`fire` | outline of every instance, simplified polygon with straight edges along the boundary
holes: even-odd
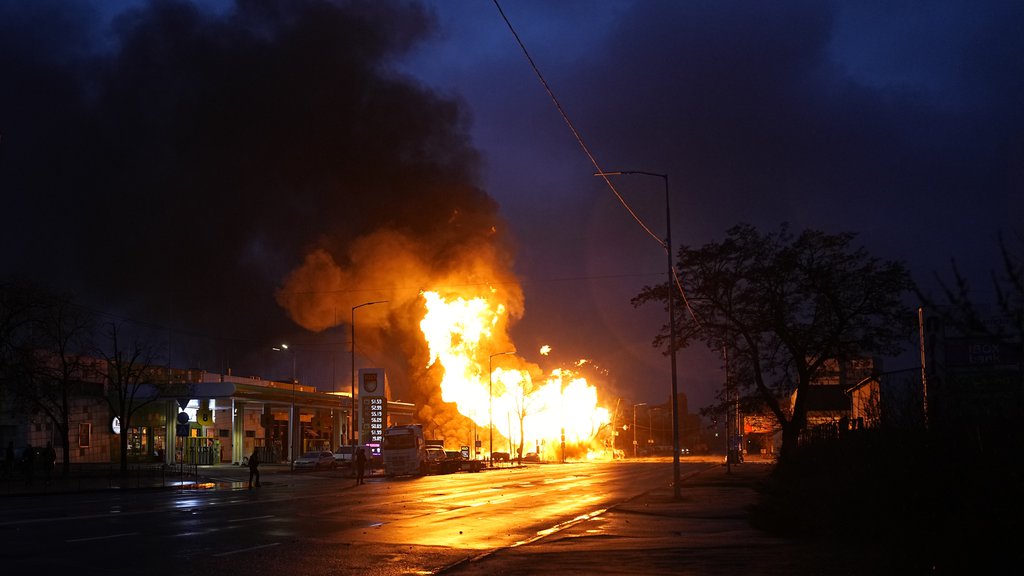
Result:
[[[479,428],[485,454],[490,448],[487,443],[492,433],[487,428],[493,424],[494,451],[508,451],[514,456],[521,445],[523,453],[538,452],[546,459],[593,457],[602,453],[598,436],[611,419],[608,410],[599,406],[597,389],[576,371],[563,368],[555,369],[545,378],[538,367],[515,355],[504,332],[506,307],[481,296],[469,298],[458,296],[446,298],[436,292],[422,292],[427,311],[419,325],[429,347],[429,366],[439,365],[444,369],[441,384],[442,400],[454,404],[461,414],[471,419]],[[548,356],[551,347],[545,346],[540,353]]]

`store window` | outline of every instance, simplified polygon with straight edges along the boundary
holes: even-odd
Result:
[[[128,438],[128,453],[129,457],[137,458],[146,456],[148,452],[149,440],[149,436],[147,427],[133,427],[127,430]]]
[[[79,444],[78,444],[80,448],[89,448],[91,445],[91,423],[81,423],[79,426]]]

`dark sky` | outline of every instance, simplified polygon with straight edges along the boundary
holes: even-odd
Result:
[[[368,361],[406,371],[396,356],[410,356],[399,321],[426,282],[499,282],[521,305],[512,335],[521,357],[543,365],[587,356],[609,372],[608,388],[637,402],[663,402],[668,390],[668,361],[649,345],[665,312],[631,307],[629,300],[645,285],[665,281],[665,256],[612,195],[560,115],[492,1],[388,2],[242,1],[200,11],[187,2],[0,1],[0,187],[5,201],[0,256],[5,275],[33,278],[80,293],[85,301],[118,317],[142,321],[167,335],[178,365],[287,379],[292,364],[268,347],[283,340],[296,346],[299,377],[326,388],[349,384],[348,318],[354,305],[401,292],[384,310],[358,310]],[[997,237],[1020,235],[1024,185],[1024,5],[1013,1],[861,2],[697,2],[679,1],[561,2],[504,0],[501,7],[601,168],[669,174],[674,243],[696,245],[720,239],[737,222],[852,233],[877,256],[904,261],[926,290],[957,261],[987,298],[986,273],[997,266]],[[664,187],[659,178],[624,176],[614,179],[619,191],[658,235],[665,230]],[[722,380],[717,360],[697,349],[681,354],[680,384],[695,408],[707,403]],[[554,348],[551,358],[534,352],[544,343]],[[291,319],[279,302],[293,302]],[[472,258],[490,268],[462,264]]]

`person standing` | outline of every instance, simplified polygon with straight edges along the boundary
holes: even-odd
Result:
[[[9,478],[13,477],[14,461],[15,458],[14,453],[14,443],[12,439],[7,445],[5,450],[4,471],[4,477]]]
[[[364,447],[360,446],[355,446],[355,456],[354,454],[357,479],[357,485],[361,485],[364,484],[364,477],[366,460],[366,456],[364,451]]]
[[[23,463],[25,470],[25,485],[28,486],[32,485],[35,462],[35,450],[29,442],[25,448],[22,457]]]
[[[255,478],[255,486],[260,487],[260,474],[259,467],[260,461],[258,452],[258,448],[254,448],[252,453],[248,460],[248,464],[250,473],[249,478],[249,489],[253,488]]]
[[[43,452],[43,461],[45,476],[45,483],[47,486],[51,483],[53,474],[55,468],[56,454],[55,450],[52,445],[52,442],[48,441],[46,447]]]

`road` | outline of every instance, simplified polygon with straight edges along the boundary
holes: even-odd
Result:
[[[673,465],[669,459],[604,463],[546,464],[469,473],[409,478],[373,478],[360,487],[340,472],[266,475],[264,486],[250,491],[241,483],[229,489],[130,491],[11,498],[4,500],[0,521],[1,563],[6,574],[36,571],[47,574],[68,571],[77,574],[254,574],[431,574],[446,570],[472,557],[485,562],[489,553],[504,548],[522,546],[584,520],[644,492],[671,482]],[[687,460],[682,464],[684,473],[708,464]]]

